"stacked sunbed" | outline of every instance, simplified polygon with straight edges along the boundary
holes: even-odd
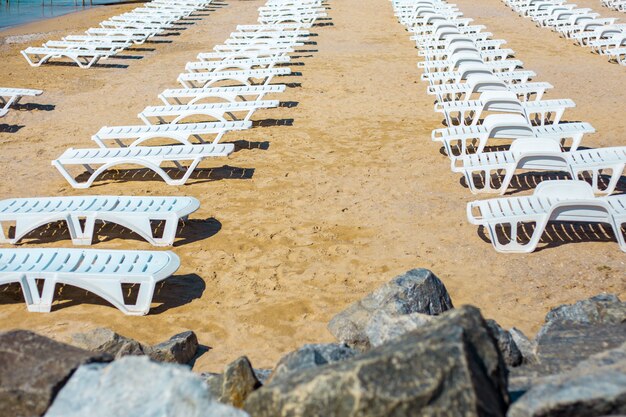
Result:
[[[472,19],[465,18],[455,6],[440,0],[393,0],[396,15],[411,34],[424,60],[417,65],[425,71],[421,78],[429,83],[427,92],[436,97],[435,111],[443,114],[447,127],[432,131],[432,140],[442,143],[453,171],[462,174],[472,193],[506,193],[519,170],[545,171],[563,171],[575,179],[571,180],[540,182],[532,196],[512,197],[477,201],[467,204],[467,214],[470,222],[487,228],[494,248],[501,252],[531,252],[536,248],[548,221],[606,222],[612,226],[622,250],[626,252],[626,243],[620,227],[626,222],[626,195],[613,195],[626,163],[626,147],[579,150],[583,135],[594,132],[593,126],[583,122],[567,123],[562,121],[565,110],[576,105],[569,99],[543,100],[544,93],[552,87],[549,83],[530,81],[537,74],[524,68],[521,61],[512,58],[513,50],[502,48],[506,41],[493,39],[483,26],[472,24]],[[534,229],[527,237],[521,225],[534,223]],[[589,183],[578,179],[589,178]]]
[[[53,59],[68,59],[74,62],[81,68],[89,68],[99,61],[113,56],[135,44],[141,44],[157,35],[176,29],[175,23],[190,16],[195,11],[205,9],[213,0],[153,0],[129,12],[109,19],[100,23],[101,27],[88,29],[84,35],[69,35],[58,41],[48,41],[40,47],[29,47],[21,52],[31,66],[39,66]]]
[[[617,11],[626,12],[626,0],[601,0],[601,2],[603,6]]]
[[[506,4],[519,14],[535,21],[538,26],[552,29],[566,38],[574,40],[577,45],[590,48],[593,52],[603,55],[608,56],[610,60],[626,66],[626,24],[619,24],[616,18],[604,18],[588,8],[580,8],[573,4],[569,4],[564,0],[503,0]]]
[[[69,150],[53,163],[74,188],[87,188],[107,168],[122,165],[138,165],[152,170],[171,185],[183,185],[200,162],[207,157],[226,156],[233,152],[234,144],[219,142],[225,133],[250,128],[252,114],[258,109],[278,106],[277,100],[264,100],[265,95],[283,92],[287,86],[269,83],[275,75],[289,75],[289,56],[309,35],[308,29],[318,17],[325,14],[319,0],[271,0],[259,10],[259,25],[240,26],[223,45],[216,46],[213,52],[200,54],[199,61],[188,64],[187,69],[179,78],[183,88],[166,90],[160,96],[165,105],[145,108],[138,117],[146,124],[133,126],[104,127],[92,137],[98,147],[87,149]],[[70,284],[94,292],[127,314],[140,315],[148,313],[156,283],[168,277],[178,269],[180,260],[173,252],[92,250],[76,249],[1,249],[0,254],[0,285],[13,282],[20,282],[29,311],[50,312],[56,284]],[[155,246],[173,245],[179,221],[184,220],[199,207],[199,201],[191,197],[80,196],[15,199],[0,201],[0,242],[17,243],[31,231],[50,222],[65,221],[73,243],[79,245],[91,245],[96,221],[117,223],[133,231]],[[67,167],[75,165],[87,170],[87,179],[80,182],[67,172]],[[181,178],[173,179],[162,165],[169,163],[184,171]],[[133,300],[127,296],[129,284],[139,288]],[[166,145],[144,146],[146,142],[156,140],[171,142]],[[203,117],[207,121],[183,123],[189,117]],[[12,235],[1,227],[8,222],[13,222]],[[161,221],[160,235],[156,236],[153,225]]]
[[[0,117],[5,116],[9,111],[10,107],[18,104],[22,97],[32,97],[41,95],[44,92],[40,90],[17,88],[8,88],[0,87]]]

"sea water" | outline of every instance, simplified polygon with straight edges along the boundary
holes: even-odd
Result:
[[[99,5],[122,2],[124,0],[83,0],[54,0],[0,0],[0,29],[43,19],[57,16]]]

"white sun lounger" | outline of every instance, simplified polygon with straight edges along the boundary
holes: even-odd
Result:
[[[84,50],[65,48],[31,47],[29,47],[21,52],[31,66],[37,67],[47,62],[51,59],[67,58],[73,61],[81,68],[89,68],[100,60],[109,57],[110,53],[94,50]]]
[[[519,170],[544,171],[564,171],[569,173],[573,179],[577,179],[581,173],[587,173],[591,175],[593,192],[599,194],[612,194],[623,173],[626,162],[626,147],[601,148],[568,152],[564,152],[557,141],[534,138],[521,138],[514,141],[508,151],[487,152],[467,155],[452,161],[452,171],[463,174],[472,193],[495,193],[504,194],[507,190],[515,173]],[[600,187],[600,174],[605,175],[610,170],[610,178],[606,187]],[[498,185],[494,186],[490,180],[493,174],[499,174],[501,178]],[[480,175],[481,181],[476,182],[476,174]]]
[[[283,31],[287,32],[292,31],[298,31],[303,29],[304,25],[297,23],[284,23],[282,24],[276,24],[244,25],[238,25],[235,29],[239,32],[253,33],[256,32],[264,32],[270,30]]]
[[[302,40],[306,39],[310,36],[310,32],[307,30],[302,30],[284,31],[277,30],[273,31],[268,31],[246,32],[231,32],[229,39],[263,39],[267,38],[272,39],[278,38],[297,39]]]
[[[213,50],[217,52],[243,53],[247,52],[264,51],[270,51],[275,53],[273,54],[290,53],[294,53],[294,46],[301,46],[297,44],[261,44],[235,45],[218,45],[214,46]]]
[[[217,144],[226,133],[233,131],[250,129],[253,123],[249,121],[238,121],[236,122],[217,122],[153,125],[119,126],[110,127],[106,126],[101,128],[92,138],[101,148],[108,148],[107,143],[112,142],[116,145],[122,147],[133,147],[141,145],[148,140],[161,139],[165,139],[174,141],[184,145],[203,144],[208,143]],[[215,135],[213,139],[209,140],[204,139],[206,135]],[[195,138],[196,143],[191,142],[191,138]]]
[[[109,56],[114,55],[130,46],[130,42],[124,43],[115,42],[91,41],[49,41],[42,45],[45,48],[62,48],[80,50],[88,50],[101,52]]]
[[[255,110],[279,107],[279,100],[260,100],[258,101],[224,102],[193,105],[187,105],[148,106],[137,116],[148,125],[152,124],[151,119],[156,119],[161,123],[177,124],[187,118],[194,116],[203,116],[213,118],[220,122],[227,122],[229,117],[233,121],[249,121]],[[244,116],[236,116],[240,113],[244,113]]]
[[[291,58],[287,55],[292,51],[288,49],[275,50],[277,49],[251,49],[251,50],[224,52],[213,52],[199,53],[196,58],[201,61],[224,60],[247,59],[253,59],[270,58],[275,59],[285,57]]]
[[[180,266],[180,259],[171,251],[96,250],[93,249],[30,248],[26,249],[0,249],[0,284],[20,283],[28,311],[45,313],[51,310],[56,285],[71,285],[91,292],[106,300],[127,315],[143,315],[148,314],[156,284],[172,275]],[[139,285],[137,299],[131,304],[127,303],[123,294],[125,285]],[[43,281],[43,289],[39,291],[38,284],[39,280]]]
[[[272,68],[255,70],[237,71],[204,72],[200,73],[183,73],[179,75],[178,80],[184,87],[188,88],[209,87],[214,84],[225,81],[231,81],[239,83],[239,85],[265,85],[270,83],[274,76],[285,76],[291,74],[290,68],[279,67],[281,68]],[[253,84],[253,80],[262,80],[259,82]]]
[[[133,43],[138,44],[143,44],[147,40],[160,32],[157,30],[146,30],[134,29],[112,28],[89,28],[85,33],[91,36],[102,36],[106,37],[119,36],[125,36],[129,38]]]
[[[213,72],[222,71],[226,69],[237,70],[250,70],[257,67],[266,68],[270,68],[277,64],[285,64],[290,62],[290,57],[286,56],[279,56],[277,57],[254,58],[232,59],[225,59],[217,61],[204,61],[190,62],[186,64],[185,69],[190,72],[199,72],[206,71]]]
[[[117,196],[74,196],[70,197],[49,197],[8,199],[0,201],[0,242],[14,244],[21,240],[29,233],[45,224],[65,221],[74,245],[92,245],[95,221],[110,222],[123,226],[138,234],[155,246],[171,246],[174,241],[179,220],[186,220],[188,216],[199,208],[199,201],[192,197],[139,197]],[[155,236],[150,221],[164,221],[162,237]],[[9,231],[1,227],[3,223],[14,222],[15,228],[13,236],[9,238]]]
[[[93,34],[95,35],[69,35],[63,38],[62,41],[75,42],[97,43],[110,44],[115,46],[120,45],[120,46],[129,47],[134,43],[138,43],[135,41],[141,41],[144,37],[136,36],[134,37],[126,35],[114,35],[110,36],[102,35],[102,36]]]
[[[18,103],[22,97],[32,97],[41,95],[44,91],[31,89],[9,88],[4,88],[0,87],[0,103],[2,106],[0,109],[0,117],[4,116],[8,113],[10,106],[14,105]]]
[[[536,72],[527,70],[501,71],[499,72],[493,71],[491,65],[480,63],[465,63],[460,65],[456,71],[425,73],[421,75],[421,79],[429,82],[430,85],[434,85],[454,83],[460,83],[468,79],[469,75],[473,74],[494,75],[503,82],[507,84],[517,84],[529,82],[532,78],[536,76]]]
[[[277,93],[283,93],[286,89],[286,85],[270,84],[272,85],[248,86],[222,87],[194,88],[172,89],[164,90],[159,96],[165,105],[182,104],[195,104],[203,100],[214,98],[218,98],[229,102],[244,101],[249,101],[246,99],[261,100],[266,94]]]
[[[459,125],[464,126],[477,125],[485,112],[502,112],[523,114],[529,122],[543,125],[548,121],[558,125],[566,108],[575,108],[575,103],[568,99],[526,101],[521,103],[514,92],[504,91],[488,91],[481,94],[478,100],[441,102],[435,104],[434,110],[444,114],[447,126]]]
[[[472,74],[467,77],[467,81],[462,83],[433,85],[429,86],[427,90],[428,94],[436,96],[439,103],[450,101],[469,101],[473,94],[491,91],[508,91],[516,94],[518,98],[528,101],[533,98],[536,100],[541,100],[546,90],[552,88],[551,84],[543,82],[539,83],[534,82],[515,84],[507,84],[498,77],[492,74]]]
[[[55,166],[73,188],[89,188],[98,176],[105,171],[119,165],[140,165],[153,171],[169,185],[184,185],[199,163],[206,158],[213,157],[226,157],[234,151],[234,144],[201,144],[199,145],[179,145],[173,146],[110,148],[68,149],[57,159],[52,161],[52,165]],[[83,182],[79,182],[67,171],[67,166],[80,166],[86,168],[90,178]],[[167,162],[174,163],[184,174],[180,179],[173,179],[160,165]],[[188,168],[184,168],[183,162],[189,162]],[[92,165],[100,165],[97,169],[92,168]]]
[[[591,186],[584,181],[565,180],[561,181],[544,181],[537,186],[532,196],[500,198],[471,202],[467,204],[467,216],[471,224],[483,226],[487,229],[492,243],[496,251],[507,253],[529,253],[534,251],[538,245],[548,223],[552,221],[595,223],[607,223],[612,227],[622,251],[626,252],[626,243],[620,227],[626,222],[626,194],[604,197],[595,197]],[[520,233],[520,224],[535,223],[534,229],[526,242],[520,241],[526,233]],[[503,234],[498,232],[501,227],[508,227],[503,243],[500,238]]]
[[[470,145],[475,149],[475,153],[482,153],[489,139],[498,139],[513,140],[522,137],[533,137],[551,139],[556,139],[563,145],[567,140],[571,141],[570,150],[577,150],[584,135],[596,132],[588,122],[565,123],[537,126],[532,126],[524,116],[517,114],[491,114],[486,117],[481,125],[475,126],[458,126],[433,130],[431,136],[433,141],[442,143],[448,156],[452,159],[469,153]],[[453,148],[459,151],[454,153]]]

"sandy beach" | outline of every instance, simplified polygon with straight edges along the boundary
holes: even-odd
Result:
[[[124,51],[125,59],[102,60],[102,66],[83,71],[75,66],[49,65],[32,69],[18,52],[23,48],[84,31],[109,17],[138,6],[131,4],[96,8],[0,32],[0,86],[43,89],[45,93],[0,120],[0,170],[3,198],[57,195],[189,195],[200,199],[202,206],[181,229],[173,251],[181,257],[181,269],[158,288],[150,315],[130,318],[93,295],[68,287],[59,290],[51,314],[28,313],[18,286],[0,287],[0,331],[22,327],[68,342],[72,333],[102,326],[146,343],[156,343],[188,328],[196,332],[201,344],[211,348],[195,362],[194,371],[217,371],[237,357],[247,354],[256,368],[269,367],[285,353],[305,343],[333,341],[325,326],[333,315],[398,274],[415,267],[431,268],[445,284],[456,305],[472,304],[506,328],[514,326],[533,336],[549,309],[603,292],[626,296],[626,259],[608,226],[550,226],[539,251],[526,255],[499,254],[466,218],[466,203],[476,199],[450,169],[449,160],[430,139],[431,130],[443,126],[417,67],[417,51],[386,0],[329,0],[328,19],[312,29],[314,43],[296,54],[295,76],[275,78],[275,83],[288,83],[287,92],[272,97],[284,102],[280,108],[255,112],[253,130],[227,134],[223,141],[236,143],[236,151],[228,158],[208,160],[186,186],[171,187],[144,171],[133,170],[108,173],[89,190],[73,190],[49,162],[69,147],[95,147],[90,138],[101,127],[142,123],[136,116],[145,106],[161,104],[156,95],[166,88],[173,88],[187,61],[223,42],[238,25],[254,23],[262,0],[226,0],[214,10],[198,13],[180,34]],[[499,0],[456,0],[463,13],[509,44],[528,69],[555,87],[545,98],[570,98],[578,105],[565,113],[564,120],[590,122],[598,132],[583,139],[584,147],[625,145],[626,69],[516,15]],[[149,243],[125,230],[108,225],[99,230],[93,249],[154,249]],[[19,247],[71,247],[65,227],[52,226]],[[609,17],[625,16],[602,7],[599,0],[580,0],[575,3]],[[529,195],[533,188],[521,183],[511,195]]]

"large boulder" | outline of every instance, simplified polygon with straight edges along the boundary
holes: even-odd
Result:
[[[244,407],[253,417],[345,417],[360,416],[365,417],[451,415],[499,417],[504,415],[508,404],[505,364],[487,325],[476,308],[467,306],[447,313],[440,318],[395,340],[350,359],[319,367],[291,373],[282,378],[273,379],[249,396]]]
[[[373,315],[381,310],[391,316],[400,316],[415,313],[420,313],[430,315],[438,315],[453,308],[452,302],[444,285],[432,272],[426,269],[413,269],[402,275],[397,277],[347,308],[332,318],[328,326],[329,331],[341,342],[366,351],[371,345],[365,330]]]
[[[168,362],[182,364],[188,364],[196,355],[199,345],[196,334],[192,331],[186,331],[172,336],[169,340],[153,346],[148,349],[148,354],[151,359],[161,362]]]
[[[626,343],[618,348],[597,354],[582,362],[573,369],[562,374],[543,378],[540,382],[534,385],[517,401],[513,404],[506,417],[596,417],[621,414],[626,413]]]
[[[348,359],[354,357],[358,352],[343,344],[307,344],[295,351],[289,353],[282,357],[277,364],[271,376],[271,379],[280,378],[294,372],[300,372],[304,370]]]
[[[246,413],[229,406],[218,403],[209,394],[206,384],[186,367],[175,364],[153,362],[147,357],[126,356],[108,365],[100,364],[86,364],[78,369],[59,393],[44,417],[165,417],[246,417]]]
[[[600,294],[588,299],[579,301],[571,305],[561,305],[551,310],[546,316],[545,320],[547,325],[538,333],[541,334],[549,329],[549,324],[567,322],[576,324],[605,325],[618,325],[626,322],[626,302],[622,302],[616,295],[610,294]]]
[[[79,348],[61,343],[28,331],[19,330],[0,333],[0,416],[23,417],[29,417],[42,415],[63,385],[76,369],[83,364],[94,362],[106,362],[112,360],[111,356],[107,354],[90,352]]]
[[[550,311],[546,316],[546,323],[539,332],[535,341],[530,347],[534,357],[530,354],[523,356],[530,358],[523,366],[511,369],[510,386],[517,396],[521,395],[532,387],[546,381],[548,377],[566,372],[575,368],[578,364],[591,356],[602,352],[608,349],[616,348],[626,342],[626,303],[620,301],[618,296],[602,294],[585,300],[579,301],[571,305],[562,305]]]
[[[134,340],[123,336],[107,328],[96,328],[90,331],[82,333],[76,333],[72,335],[72,345],[94,352],[101,352],[108,353],[117,358],[128,355],[144,355],[146,347]]]

